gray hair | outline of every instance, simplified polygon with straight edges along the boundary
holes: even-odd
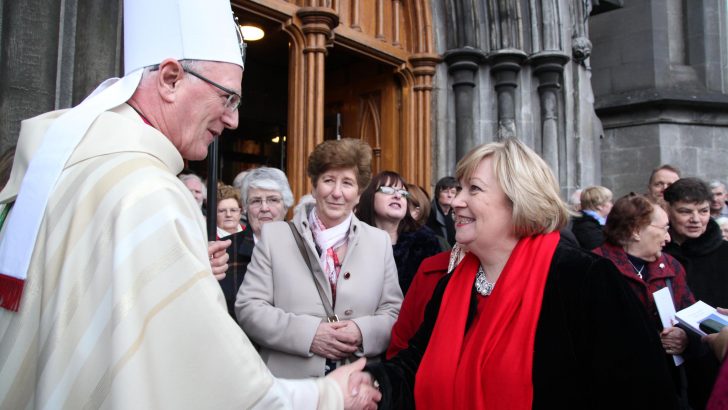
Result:
[[[205,184],[199,176],[195,174],[183,174],[179,176],[179,178],[183,183],[185,183],[190,180],[195,180],[201,184],[202,188],[202,195],[204,200],[208,199],[207,198],[207,190]]]
[[[709,187],[712,189],[721,187],[725,189],[725,184],[718,180],[713,180],[709,183]]]
[[[243,181],[250,171],[245,170],[247,171],[242,171],[236,175],[236,176],[233,181],[233,186],[239,189],[242,189],[242,185]],[[241,194],[242,196],[242,191]]]
[[[251,170],[242,181],[241,192],[243,202],[243,206],[247,208],[248,192],[250,188],[269,190],[277,191],[281,193],[285,209],[289,208],[293,205],[294,199],[286,175],[280,170],[276,168],[264,167]]]
[[[300,213],[302,209],[305,209],[308,204],[315,204],[316,201],[312,194],[305,194],[307,195],[303,195],[299,200],[298,203],[294,209],[294,214]]]

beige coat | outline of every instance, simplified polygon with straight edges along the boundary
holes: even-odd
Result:
[[[325,358],[311,353],[310,348],[317,329],[326,314],[311,274],[301,255],[287,223],[281,221],[264,224],[260,241],[256,245],[244,280],[239,290],[235,306],[238,321],[248,336],[259,345],[261,356],[273,374],[279,377],[298,378],[324,375]],[[353,216],[349,234],[349,242],[337,285],[337,298],[334,310],[340,320],[353,320],[361,330],[363,342],[357,356],[373,357],[383,353],[388,346],[392,326],[398,315],[403,296],[400,289],[389,236],[383,231],[365,224]],[[294,216],[294,224],[313,253],[317,254],[307,218],[310,207]],[[331,303],[331,290],[327,279],[319,272],[317,278]]]

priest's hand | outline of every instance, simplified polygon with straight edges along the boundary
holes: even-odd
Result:
[[[218,281],[225,278],[225,274],[228,268],[227,264],[229,256],[225,250],[230,246],[231,242],[230,240],[225,240],[223,241],[212,241],[208,242],[208,252],[212,273]]]
[[[340,360],[350,356],[358,349],[357,345],[352,344],[353,340],[349,342],[339,340],[338,330],[347,325],[342,322],[324,322],[320,323],[314,336],[310,350],[314,354],[334,360]]]
[[[367,373],[361,371],[366,363],[366,359],[362,358],[351,364],[344,366],[340,366],[326,377],[332,379],[339,385],[344,397],[344,407],[348,410],[369,409],[373,410],[377,408],[377,404],[381,398],[381,393],[373,386],[371,376]]]

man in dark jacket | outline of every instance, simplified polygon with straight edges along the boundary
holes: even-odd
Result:
[[[688,285],[697,300],[701,300],[714,307],[728,307],[728,242],[723,240],[720,228],[710,216],[710,202],[713,194],[707,183],[697,178],[681,178],[664,190],[664,199],[668,206],[668,214],[670,221],[670,233],[672,241],[664,247],[663,251],[674,257],[684,266]],[[714,358],[707,356],[686,365],[686,372],[693,385],[689,391],[691,403],[695,408],[704,408],[718,370],[718,363]],[[694,389],[696,383],[700,386]]]

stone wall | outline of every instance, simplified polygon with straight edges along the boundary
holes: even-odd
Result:
[[[511,136],[518,137],[544,157],[558,177],[565,197],[576,188],[594,184],[600,179],[601,169],[598,151],[602,129],[593,109],[594,97],[592,92],[589,65],[590,42],[588,22],[591,6],[590,1],[555,0],[489,1],[471,0],[432,1],[437,52],[444,56],[445,67],[440,66],[435,79],[433,141],[433,181],[452,172],[458,159],[476,145]]]
[[[78,103],[103,80],[121,73],[121,0],[0,0],[0,153],[16,143],[21,120],[55,109],[67,108]]]
[[[623,8],[592,17],[590,26],[594,52],[592,56],[593,88],[596,96],[595,107],[605,129],[605,136],[600,148],[603,173],[602,183],[619,195],[632,191],[644,192],[651,170],[664,163],[675,165],[683,171],[683,175],[728,181],[728,97],[725,86],[728,79],[725,21],[726,3],[707,0],[634,0],[625,3]]]

